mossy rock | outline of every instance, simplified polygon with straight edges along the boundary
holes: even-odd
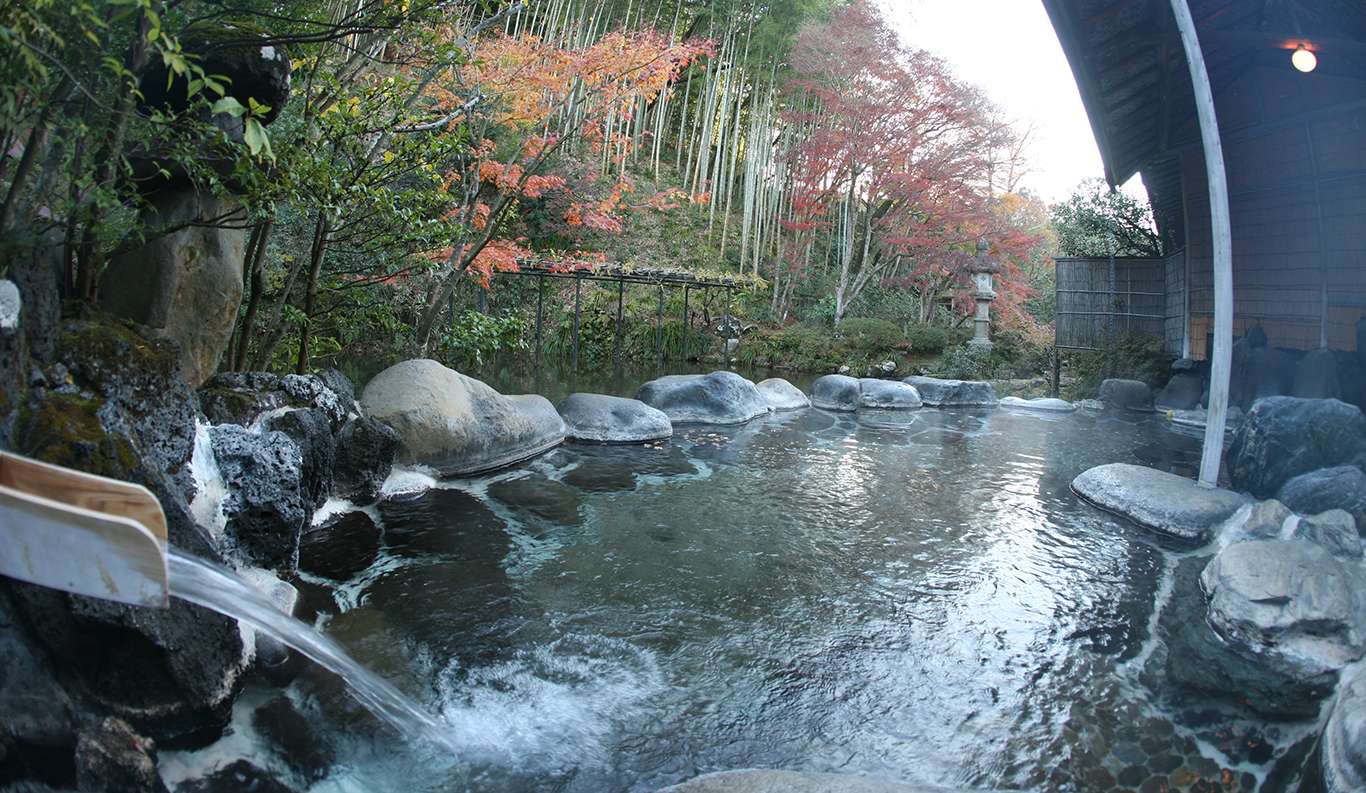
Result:
[[[124,480],[129,479],[140,463],[136,450],[128,437],[107,432],[99,415],[105,403],[101,399],[69,394],[48,393],[36,406],[27,406],[20,411],[15,431],[15,444],[19,452],[27,456],[50,463],[103,476]]]

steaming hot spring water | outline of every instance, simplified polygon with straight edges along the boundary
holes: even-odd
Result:
[[[1170,681],[1164,624],[1202,611],[1182,569],[1200,570],[1199,552],[1169,546],[1076,500],[1068,485],[1080,471],[1106,462],[1134,462],[1187,473],[1197,464],[1198,439],[1172,433],[1158,417],[933,410],[836,414],[813,410],[769,416],[737,427],[679,426],[672,440],[643,447],[565,445],[540,458],[482,478],[438,482],[419,471],[395,471],[383,501],[362,511],[383,533],[376,561],[342,584],[303,576],[306,627],[283,617],[224,572],[178,557],[171,564],[176,595],[228,611],[301,648],[309,658],[284,692],[307,728],[284,750],[263,734],[257,708],[281,696],[279,689],[249,688],[238,701],[228,733],[207,748],[161,752],[161,768],[171,787],[244,757],[301,791],[649,791],[716,769],[763,767],[862,774],[942,785],[1084,791],[1117,789],[1274,790],[1310,745],[1314,723],[1268,722]]]

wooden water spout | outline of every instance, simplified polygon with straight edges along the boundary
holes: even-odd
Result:
[[[144,606],[166,607],[168,597],[166,520],[158,500],[144,487],[0,452],[0,575],[87,596]]]

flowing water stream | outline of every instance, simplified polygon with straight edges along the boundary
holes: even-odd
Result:
[[[1189,474],[1197,462],[1199,440],[1174,433],[1156,416],[924,410],[903,413],[803,411],[766,417],[739,427],[679,427],[671,441],[643,446],[566,446],[516,467],[472,480],[438,481],[418,471],[398,471],[382,502],[344,515],[333,541],[339,554],[369,541],[373,560],[342,581],[305,573],[298,583],[311,629],[281,615],[267,600],[223,571],[177,556],[171,569],[174,594],[244,620],[303,652],[347,683],[309,667],[287,689],[334,760],[318,775],[292,772],[289,751],[256,732],[253,708],[277,691],[246,692],[228,736],[204,750],[162,753],[162,768],[173,783],[243,757],[310,793],[449,791],[596,793],[651,791],[707,771],[752,766],[862,774],[954,786],[1061,791],[1278,791],[1314,725],[1266,722],[1229,701],[1200,695],[1172,681],[1172,671],[1195,662],[1170,640],[1189,624],[1199,630],[1201,551],[1171,547],[1076,500],[1068,485],[1081,470],[1106,462],[1134,462]],[[353,696],[398,730],[374,730]]]
[[[169,589],[172,596],[231,617],[301,653],[342,680],[356,699],[375,715],[408,739],[452,748],[447,733],[435,719],[389,683],[354,660],[334,640],[284,613],[265,595],[248,585],[227,569],[171,548],[168,552]]]

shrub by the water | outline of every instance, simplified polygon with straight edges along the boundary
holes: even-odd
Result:
[[[1163,340],[1155,336],[1133,333],[1117,333],[1103,340],[1098,350],[1072,353],[1066,362],[1066,367],[1075,378],[1068,391],[1069,398],[1076,399],[1094,397],[1102,381],[1108,378],[1139,379],[1155,389],[1163,386],[1170,375],[1171,356],[1163,348]]]

